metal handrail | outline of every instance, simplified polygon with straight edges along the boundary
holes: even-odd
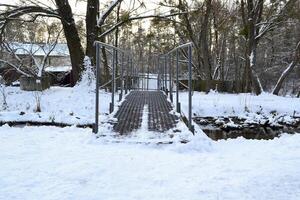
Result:
[[[116,80],[120,79],[121,81],[121,90],[119,96],[119,100],[120,102],[123,97],[124,87],[124,65],[126,65],[126,83],[125,94],[127,94],[128,88],[128,83],[129,67],[130,69],[131,78],[133,74],[136,71],[133,66],[133,62],[132,54],[129,52],[121,49],[112,45],[104,43],[96,40],[94,44],[96,48],[96,94],[95,117],[95,122],[93,130],[94,133],[98,133],[99,119],[99,89],[100,89],[111,83],[112,91],[111,97],[111,101],[109,106],[109,110],[111,114],[114,110],[115,100]],[[101,56],[100,49],[101,49],[104,48],[106,52],[110,52],[112,54],[111,73],[112,77],[111,80],[105,83],[101,86],[100,85],[100,80],[101,60]],[[119,65],[120,69],[120,76],[116,78],[116,69]],[[119,52],[120,56],[117,56]],[[121,59],[120,63],[118,60]]]
[[[98,41],[95,41],[94,44],[95,46],[99,45],[103,47],[106,47],[117,50],[118,51],[125,53],[125,51],[119,48],[109,44]]]
[[[107,82],[100,86],[99,85],[99,89],[102,89],[111,83],[113,80],[111,80]],[[122,76],[120,76],[115,79],[116,80],[120,79],[120,77]]]
[[[174,52],[179,49],[186,48],[186,47],[193,46],[193,43],[192,42],[188,42],[188,43],[183,44],[176,47],[165,54],[166,55],[170,54]]]
[[[159,76],[162,80],[161,79],[163,87],[162,88],[166,93],[168,97],[168,91],[171,102],[173,102],[173,83],[172,78],[173,70],[171,66],[171,61],[174,61],[171,57],[174,52],[176,56],[175,62],[176,60],[176,110],[177,112],[181,112],[179,99],[179,84],[183,84],[179,81],[179,63],[183,63],[179,59],[179,50],[184,48],[188,48],[188,56],[187,60],[188,68],[188,100],[188,120],[187,124],[190,131],[194,132],[194,127],[192,124],[192,48],[193,44],[194,43],[190,42],[189,43],[183,44],[177,47],[176,47],[165,54],[164,54],[160,56],[164,58],[164,63],[163,67],[160,68],[159,72],[160,72]],[[169,92],[168,89],[168,83],[167,85],[168,80],[166,79],[169,79]]]

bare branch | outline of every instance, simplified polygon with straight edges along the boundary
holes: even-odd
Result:
[[[28,77],[29,77],[33,76],[21,70],[20,67],[19,67],[8,61],[1,59],[0,58],[0,62],[2,62],[6,64],[7,64],[12,67],[20,73]]]
[[[153,18],[169,20],[173,21],[172,20],[168,18],[171,17],[180,15],[188,13],[186,12],[181,12],[177,13],[174,13],[166,15],[151,15],[141,16],[131,17],[129,18],[125,21],[120,21],[114,25],[114,26],[107,30],[98,37],[101,38],[109,34],[115,30],[119,27],[126,23],[129,23],[127,22],[137,20],[144,19]]]
[[[45,55],[43,59],[38,73],[38,77],[41,77],[46,65],[46,61],[49,56],[55,48],[57,44],[59,37],[63,30],[62,28],[59,33],[57,35],[54,42],[51,45],[50,43],[50,48],[48,52],[46,54],[46,52],[43,47],[42,50],[44,51]]]
[[[110,6],[108,8],[99,18],[97,25],[99,27],[101,27],[104,23],[106,19],[109,15],[119,3],[120,3],[124,0],[114,0]]]

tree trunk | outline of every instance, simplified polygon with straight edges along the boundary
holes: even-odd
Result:
[[[114,46],[117,47],[119,46],[119,28],[116,28],[115,33],[115,35]],[[116,25],[120,20],[120,13],[121,3],[120,3],[117,8],[116,15]],[[119,67],[118,60],[119,62],[118,56],[119,58],[118,50],[116,53],[116,75],[118,76],[119,71]]]
[[[59,14],[62,18],[61,21],[63,26],[65,38],[66,38],[71,60],[72,68],[72,72],[71,85],[74,86],[79,79],[83,68],[84,51],[83,50],[78,32],[76,26],[73,15],[72,10],[69,4],[68,0],[55,0],[56,4]]]
[[[110,76],[109,69],[108,60],[105,47],[102,47],[101,50],[103,61],[102,59],[103,65],[103,74],[101,74],[103,77],[103,84],[107,83],[110,79],[111,78]],[[105,37],[102,37],[98,40],[100,40],[100,42],[104,43],[106,42]],[[100,26],[99,28],[99,32],[101,35],[102,31],[102,29]]]
[[[86,20],[86,40],[87,44],[86,49],[86,54],[91,60],[93,65],[95,65],[96,51],[96,47],[95,49],[94,42],[96,41],[97,37],[97,18],[99,10],[99,1],[97,0],[89,0],[87,1]]]
[[[258,95],[262,93],[263,92],[263,88],[258,75],[254,68],[256,64],[257,56],[257,47],[256,43],[255,43],[250,54],[249,61],[250,59],[250,67],[251,77],[253,78],[252,81],[254,88],[255,93]]]
[[[208,42],[208,30],[210,29],[209,26],[209,18],[211,13],[212,3],[211,5],[211,0],[206,0],[206,9],[204,18],[201,26],[200,41],[200,45],[202,50],[203,60],[203,65],[205,73],[206,78],[207,80],[211,80],[212,78],[212,74],[211,59],[210,50]]]
[[[299,61],[300,57],[300,41],[299,41],[296,47],[293,60],[286,69],[281,75],[277,82],[277,83],[272,93],[275,95],[278,95],[284,81],[291,72],[295,67]]]
[[[257,45],[258,41],[256,38],[257,30],[256,23],[260,22],[260,12],[257,11],[264,9],[263,8],[263,3],[261,3],[257,4],[262,7],[259,9],[255,8],[253,0],[248,0],[247,2],[248,18],[247,24],[245,24],[245,25],[247,29],[248,38],[247,43],[247,50],[246,48],[247,53],[245,69],[244,82],[245,80],[245,88],[246,92],[248,92],[252,91],[252,86],[254,86],[254,91],[255,89],[256,94],[260,94],[263,90],[262,85],[258,76],[258,75],[255,70],[257,53]]]

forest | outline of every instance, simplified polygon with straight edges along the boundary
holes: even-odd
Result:
[[[194,200],[300,200],[300,0],[0,0],[0,200]]]
[[[299,58],[300,19],[299,10],[300,3],[296,0],[288,0],[256,1],[252,0],[230,1],[223,0],[191,1],[182,0],[174,1],[159,1],[147,8],[147,2],[137,1],[123,2],[122,0],[109,2],[100,6],[99,1],[91,0],[86,1],[86,8],[78,15],[72,9],[68,1],[55,1],[50,5],[31,0],[33,1],[21,1],[19,5],[1,5],[0,23],[2,44],[12,41],[47,43],[57,41],[68,44],[72,66],[72,84],[74,85],[80,76],[84,57],[88,55],[95,64],[95,52],[94,41],[106,42],[133,52],[137,62],[152,66],[154,54],[162,54],[181,44],[191,41],[193,45],[193,72],[197,80],[227,80],[234,81],[240,92],[253,92],[257,94],[264,92],[284,95],[288,94],[299,95],[299,68],[297,67]],[[105,69],[106,73],[105,77],[109,76],[109,70]],[[151,10],[143,13],[139,10]],[[2,46],[5,51],[5,45]]]

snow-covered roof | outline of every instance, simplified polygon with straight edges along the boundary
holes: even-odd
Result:
[[[34,43],[18,43],[14,42],[9,44],[12,49],[15,50],[17,55],[25,55],[32,54],[36,56],[44,56],[49,52],[52,47],[50,44]],[[69,56],[69,52],[67,44],[59,43],[57,44],[56,44],[54,48],[50,54],[50,56]]]
[[[50,66],[46,68],[45,71],[48,72],[67,72],[71,71],[72,67],[70,66]]]

